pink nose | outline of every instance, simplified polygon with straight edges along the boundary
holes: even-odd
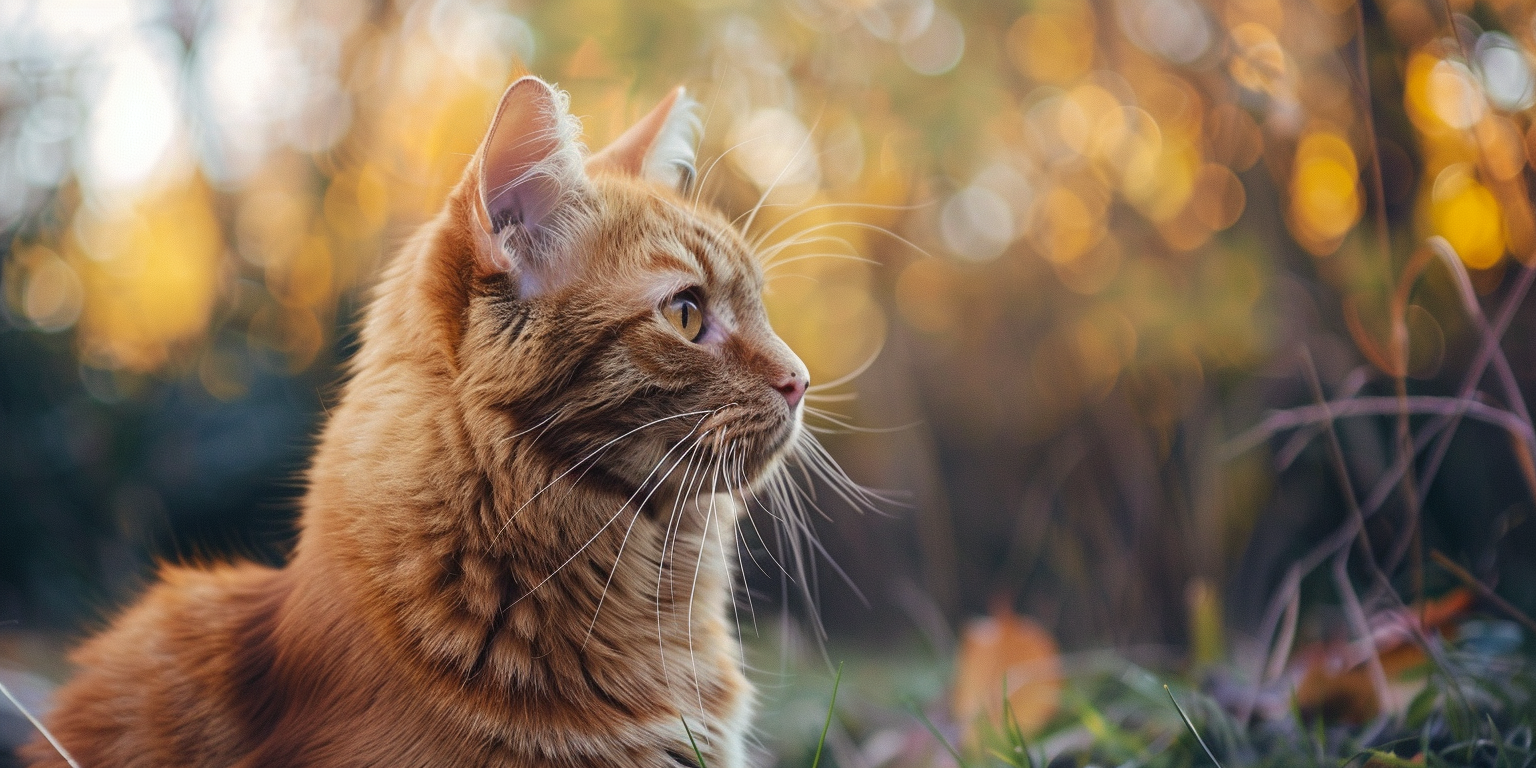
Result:
[[[806,378],[792,372],[773,385],[775,389],[783,395],[791,410],[795,409],[804,396],[808,382]]]

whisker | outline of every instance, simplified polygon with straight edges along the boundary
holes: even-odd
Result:
[[[696,464],[703,456],[703,452],[699,452],[691,459],[683,477],[678,494],[674,500],[673,508],[664,529],[661,550],[659,554],[656,587],[656,607],[658,646],[663,670],[663,676],[670,691],[671,681],[666,664],[666,645],[661,606],[662,580],[667,571],[668,546],[674,547],[674,558],[676,540],[681,524],[682,506],[686,500],[692,497],[703,474],[703,464]],[[675,617],[675,581],[669,581],[669,609]]]
[[[864,509],[879,514],[878,504],[901,505],[897,500],[862,486],[851,480],[819,442],[807,437],[798,444],[805,449],[806,465],[816,474],[829,484],[835,492],[857,508]],[[850,496],[858,498],[859,504],[853,501]]]
[[[716,88],[711,94],[710,101],[703,117],[699,121],[699,135],[702,136],[704,127],[708,125],[709,120],[713,115],[722,89]],[[707,180],[707,171],[704,179],[694,179],[691,188],[686,190],[693,206],[696,209],[700,199],[702,189]]]
[[[853,202],[830,202],[807,207],[788,216],[766,231],[755,243],[760,244],[765,242],[780,228],[799,217],[819,210],[842,207],[897,211],[905,211],[918,210],[933,205],[929,203],[902,206],[885,204]]]
[[[674,558],[677,540],[680,530],[684,505],[695,493],[699,480],[708,461],[705,451],[700,450],[690,461],[684,477],[684,482],[673,502],[673,507],[664,530],[658,577],[658,596],[660,592],[660,580],[666,569],[666,561],[668,557],[668,546],[672,548]],[[675,599],[675,584],[669,583],[669,596]]]
[[[728,494],[735,498],[740,494],[746,481],[744,452],[737,452],[738,444],[732,444],[731,451],[734,461],[731,467],[731,474],[726,477]],[[741,577],[742,592],[746,598],[754,631],[754,635],[758,635],[758,624],[750,586],[745,575],[738,567],[735,572]],[[732,607],[736,620],[738,639],[743,636],[740,622],[738,601],[733,596]],[[750,517],[750,510],[744,498],[740,498],[741,514]],[[745,648],[740,648],[742,668],[746,668]],[[733,537],[739,550],[741,539],[738,535]],[[748,546],[747,553],[756,564],[756,559]],[[726,556],[722,540],[721,545],[721,555],[724,560]],[[733,476],[736,482],[733,489],[731,482]]]
[[[877,349],[852,371],[830,382],[807,386],[807,394],[817,393],[843,385],[851,381],[861,375],[871,367],[883,349],[883,341],[881,347]]]
[[[507,442],[512,440],[536,429],[542,428],[539,433],[529,442],[535,442],[544,434],[557,418],[565,412],[567,406],[563,406],[540,422],[503,438],[501,442]]]
[[[536,499],[561,479],[567,476],[583,463],[595,457],[617,442],[642,430],[670,420],[696,415],[701,415],[700,424],[703,418],[721,409],[694,411],[660,418],[634,428],[608,441],[601,446],[585,456],[579,459],[568,469],[563,472],[537,491],[511,514],[498,532],[498,536],[505,533],[511,522]]]
[[[695,187],[694,205],[696,208],[702,196],[702,191],[714,169],[727,155],[751,142],[766,138],[762,136],[754,136],[743,140],[725,150],[713,159]]]
[[[806,236],[813,233],[798,233],[793,236],[758,251],[758,257],[765,272],[781,262],[774,260],[777,255],[791,248],[810,246],[815,244],[826,243],[842,246],[846,251],[846,255],[859,256],[859,250],[846,238],[835,235],[824,235]]]
[[[668,523],[668,529],[664,534],[661,568],[658,573],[658,593],[660,576],[665,569],[667,546],[669,537],[674,559],[676,554],[676,545],[681,534],[682,516],[686,513],[685,505],[698,494],[702,487],[705,475],[711,459],[700,452],[699,457],[702,461],[697,464],[691,484],[685,486],[675,499],[671,516]],[[669,581],[669,595],[676,600],[675,571],[670,574],[675,577]]]
[[[802,536],[808,544],[814,546],[816,537],[804,505],[808,499],[798,485],[786,482],[784,486],[788,491],[791,512],[785,519],[787,533],[796,573],[800,576],[797,581],[806,602],[806,607],[819,644],[825,639],[826,635],[819,607],[819,590],[814,558],[807,557],[801,543]]]
[[[697,590],[705,550],[707,545],[710,522],[715,516],[720,462],[718,458],[710,472],[712,476],[709,505],[705,513],[704,526],[699,535],[698,553],[696,557],[688,598],[685,625],[687,634],[689,654],[699,711],[701,715],[705,712],[702,698],[702,689],[699,676],[692,632],[693,626],[693,612],[696,601]]]
[[[800,261],[818,258],[824,258],[870,264],[879,266],[881,262],[866,257],[832,252],[818,252],[789,257],[765,266],[763,270],[764,275],[771,273],[774,269]]]
[[[582,643],[584,649],[594,630],[608,591],[617,572],[629,537],[645,506],[665,481],[690,453],[701,444],[702,435],[686,450],[678,458],[652,487],[650,491],[637,507],[629,525],[626,530],[608,577],[605,583],[588,629]],[[684,442],[680,441],[665,453],[651,473],[652,475],[670,455],[673,450]],[[626,507],[640,491],[638,490],[619,509]],[[648,475],[641,487],[650,481],[651,475]]]
[[[752,526],[756,537],[766,546],[767,538],[763,536],[757,525],[755,517],[751,512],[754,504],[759,508],[766,509],[766,504],[758,495],[747,480],[744,466],[745,462],[743,457],[738,473],[738,486],[743,494],[744,516]],[[750,547],[747,547],[748,556],[759,570],[768,573],[767,569],[763,568]],[[765,550],[765,554],[773,561],[773,555],[771,551]],[[782,570],[782,566],[775,561],[776,566]]]
[[[823,419],[848,432],[878,434],[885,434],[905,431],[917,426],[922,422],[911,422],[902,426],[880,428],[859,426],[849,423],[842,417],[836,414],[815,408],[807,404],[805,408],[806,414]]]
[[[669,518],[664,529],[660,552],[658,558],[659,564],[655,595],[655,607],[658,644],[658,657],[661,665],[663,679],[670,692],[671,680],[667,664],[665,649],[665,636],[663,628],[661,589],[661,576],[665,566],[666,552],[672,517]],[[688,464],[685,468],[681,484],[686,485],[695,463],[701,454],[696,453],[688,459]],[[674,518],[676,500],[674,500]]]
[[[758,212],[762,209],[763,205],[793,164],[799,157],[801,153],[809,143],[819,122],[819,118],[807,132],[805,137],[794,153],[781,169],[779,173],[768,187],[764,189],[757,203],[751,210],[745,223],[739,229],[744,233],[749,232]]]
[[[584,551],[617,519],[644,487],[654,474],[657,469],[653,469],[640,486],[612,517],[607,520],[582,546],[536,585],[510,603],[508,607],[516,604],[535,592],[572,562],[578,556]],[[681,441],[670,448],[663,458],[663,463],[666,457],[681,444]],[[636,517],[640,513],[636,510]],[[693,435],[691,430],[688,436]],[[656,466],[659,470],[660,463]],[[701,417],[699,424],[703,421]]]
[[[852,220],[845,221],[817,223],[806,228],[802,233],[809,233],[835,227],[848,227],[873,231],[891,238],[926,257],[933,258],[932,254],[921,246],[887,228],[878,225]]]
[[[808,392],[804,395],[804,399],[808,401],[831,402],[847,402],[859,399],[857,393],[827,394],[819,394]]]

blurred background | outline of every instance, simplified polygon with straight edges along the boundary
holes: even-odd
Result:
[[[1300,639],[1349,638],[1346,591],[1327,569],[1291,567],[1362,511],[1362,553],[1345,567],[1370,613],[1478,581],[1517,611],[1536,612],[1535,466],[1523,389],[1536,384],[1536,307],[1526,300],[1536,246],[1532,204],[1533,6],[1530,0],[696,0],[0,0],[0,662],[57,679],[62,648],[136,594],[155,561],[240,557],[279,563],[290,545],[305,459],[355,341],[352,331],[380,262],[443,203],[511,77],[532,71],[568,90],[590,147],[600,148],[679,82],[705,105],[702,199],[734,216],[763,203],[750,228],[776,255],[768,299],[775,325],[821,383],[846,379],[809,419],[853,478],[904,498],[871,514],[826,502],[815,583],[792,584],[767,560],[743,556],[759,616],[745,634],[787,659],[829,643],[875,678],[889,657],[927,659],[904,683],[929,700],[943,692],[968,619],[1024,614],[1064,649],[1108,648],[1183,669],[1227,658],[1238,668],[1269,653],[1280,607]],[[1318,401],[1346,402],[1336,430]]]

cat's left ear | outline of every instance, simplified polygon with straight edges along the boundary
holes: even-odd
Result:
[[[691,185],[695,176],[696,147],[702,131],[702,122],[697,113],[699,104],[688,95],[682,86],[674,89],[649,113],[603,150],[587,159],[587,167],[593,170],[610,170],[644,178],[684,192]]]

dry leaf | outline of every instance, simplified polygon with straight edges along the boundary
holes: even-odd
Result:
[[[1315,643],[1299,650],[1297,662],[1305,668],[1296,690],[1296,702],[1302,712],[1322,717],[1326,722],[1363,723],[1372,719],[1382,710],[1365,665],[1366,659],[1360,656],[1356,645],[1347,643]],[[1387,709],[1400,710],[1417,692],[1423,681],[1404,681],[1401,675],[1426,661],[1425,652],[1414,642],[1415,626],[1422,626],[1423,631],[1449,630],[1452,623],[1466,613],[1473,603],[1473,595],[1463,587],[1421,605],[1381,613],[1372,632],[1374,644],[1389,682],[1392,701],[1386,702]]]
[[[1059,650],[1052,636],[1029,617],[1015,615],[1005,606],[995,606],[992,616],[970,620],[964,628],[957,660],[953,704],[954,720],[965,728],[967,741],[974,744],[980,719],[984,714],[994,728],[1002,726],[1002,703],[1005,680],[1009,693],[1008,698],[1020,730],[1027,736],[1037,732],[1047,724],[1058,708],[1062,674]]]

